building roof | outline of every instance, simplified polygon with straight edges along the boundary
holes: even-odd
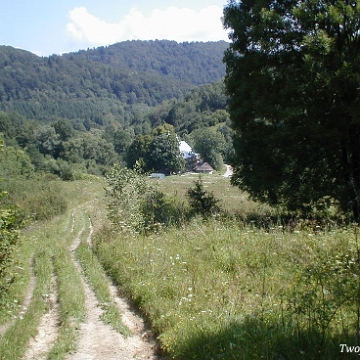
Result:
[[[190,151],[192,151],[192,149],[189,144],[188,144],[184,141],[180,141],[179,146],[180,151],[192,152]]]
[[[181,153],[182,153],[184,158],[186,159],[190,158],[195,155],[195,154],[192,149],[191,146],[184,141],[180,141],[179,145],[179,149]]]
[[[199,165],[195,167],[195,170],[198,171],[213,171],[214,169],[206,162],[205,162],[201,165]]]

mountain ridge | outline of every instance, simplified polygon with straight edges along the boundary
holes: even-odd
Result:
[[[172,98],[180,98],[195,87],[220,80],[225,74],[225,66],[222,62],[223,54],[228,45],[225,41],[199,43],[178,43],[174,41],[164,40],[141,41],[137,40],[118,43],[105,47],[46,57],[40,57],[28,51],[7,46],[0,46],[0,110],[7,112],[15,111],[30,119],[36,119],[47,122],[60,117],[71,119],[86,119],[91,122],[100,122],[99,118],[109,114],[116,118],[129,108],[138,105],[152,107]]]

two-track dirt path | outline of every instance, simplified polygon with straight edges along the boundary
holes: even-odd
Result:
[[[41,319],[36,337],[31,339],[24,357],[23,356],[23,360],[39,360],[46,359],[46,355],[49,350],[56,339],[58,334],[59,318],[59,306],[57,302],[56,283],[56,278],[54,275],[52,278],[51,290],[50,294],[46,294],[46,298],[44,295],[44,301],[50,302],[50,308],[49,312],[44,315]]]
[[[125,338],[100,319],[102,313],[95,295],[83,276],[82,280],[85,292],[86,299],[85,304],[86,306],[87,318],[86,322],[81,325],[78,349],[76,353],[67,356],[66,360],[80,360],[97,359],[108,360],[125,359],[159,359],[155,354],[156,345],[153,339],[144,338],[143,334],[147,334],[143,320],[136,315],[127,304],[125,299],[120,298],[116,288],[109,282],[109,288],[115,302],[120,308],[124,322],[132,332],[132,336]],[[75,240],[70,249],[74,263],[79,272],[82,273],[81,265],[77,261],[75,257],[74,252],[80,243],[79,235]],[[90,232],[86,242],[90,247],[92,243],[91,237],[93,229],[90,221]]]
[[[84,228],[76,235],[74,233],[75,238],[69,249],[73,263],[81,276],[85,294],[86,317],[86,321],[82,323],[79,331],[78,344],[76,352],[66,356],[66,360],[113,360],[148,359],[161,359],[156,354],[156,343],[152,335],[150,330],[146,328],[143,319],[134,312],[126,299],[121,296],[119,290],[108,280],[109,290],[114,301],[119,308],[122,315],[122,321],[130,330],[133,335],[126,337],[115,331],[110,325],[104,323],[100,318],[103,310],[100,308],[99,303],[93,291],[88,284],[83,274],[81,266],[77,260],[75,254],[75,250],[79,246]],[[56,279],[54,278],[54,285],[48,299],[51,303],[49,312],[42,317],[38,330],[37,336],[30,341],[25,355],[22,360],[35,360],[46,359],[46,355],[50,350],[57,337],[59,322],[59,308],[57,304],[56,283]],[[93,231],[91,222],[89,222],[90,230],[86,241],[89,247],[92,243],[92,235]],[[74,222],[80,217],[73,217],[73,223],[68,233],[73,233],[75,225]],[[27,299],[32,298],[29,292]],[[77,211],[85,211],[78,207]]]

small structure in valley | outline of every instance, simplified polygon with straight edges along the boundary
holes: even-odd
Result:
[[[193,151],[190,145],[188,144],[184,141],[180,141],[179,144],[179,149],[183,156],[185,160],[186,160],[192,157],[196,156],[196,155]]]
[[[179,149],[185,160],[186,164],[186,169],[189,171],[193,170],[193,169],[197,164],[199,159],[199,155],[195,153],[189,144],[184,141],[180,141],[179,144]]]
[[[202,163],[202,164],[195,167],[194,170],[197,173],[212,174],[214,170],[207,162]]]
[[[163,179],[167,176],[163,173],[151,173],[150,175],[150,179],[151,178]]]

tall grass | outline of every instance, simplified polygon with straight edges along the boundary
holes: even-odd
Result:
[[[260,213],[271,209],[269,207],[261,205],[249,200],[249,196],[235,187],[231,185],[229,179],[221,176],[202,174],[204,175],[192,174],[193,175],[181,176],[179,175],[166,177],[165,180],[151,179],[153,185],[158,187],[160,191],[169,196],[173,196],[179,199],[186,197],[186,193],[189,188],[194,186],[194,182],[201,179],[205,189],[211,193],[213,193],[216,199],[219,199],[220,204],[224,211],[234,214],[237,213],[240,217],[244,218],[252,213]]]
[[[35,221],[50,220],[55,216],[64,213],[67,207],[67,200],[62,191],[63,184],[59,181],[50,180],[44,178],[32,179],[8,179],[0,182],[1,189],[7,192],[8,196],[2,200],[2,205],[7,206],[16,207],[19,218],[28,223]]]
[[[356,335],[359,327],[359,279],[360,271],[357,258],[357,239],[352,228],[338,228],[333,230],[306,228],[292,232],[285,231],[281,226],[265,230],[217,220],[204,222],[199,218],[180,228],[172,228],[150,236],[118,235],[105,228],[95,236],[97,253],[108,272],[124,289],[151,322],[159,337],[162,349],[173,359],[332,359],[345,358],[349,354],[340,353],[340,343],[359,345]]]

